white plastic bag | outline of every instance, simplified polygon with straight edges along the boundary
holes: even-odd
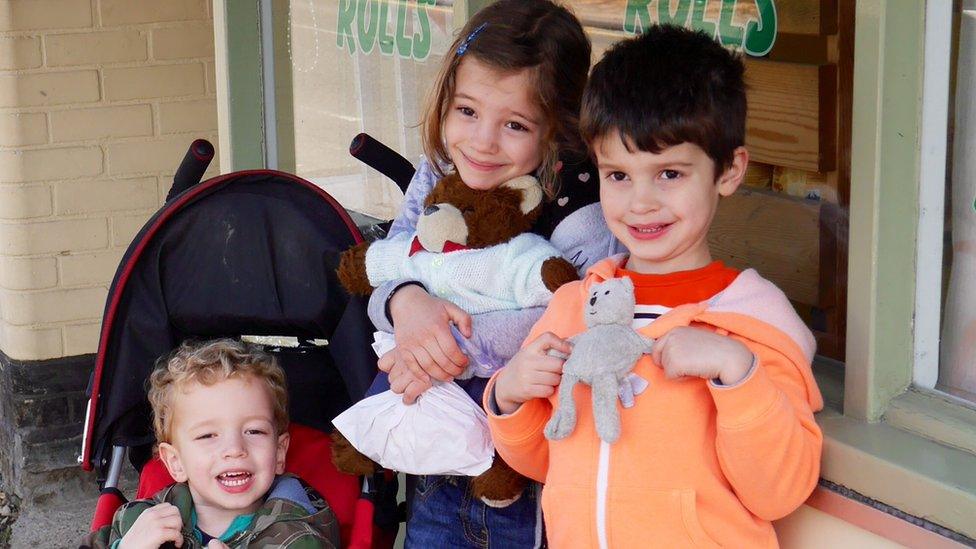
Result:
[[[386,468],[414,475],[479,475],[491,466],[494,454],[485,413],[455,382],[435,382],[433,387],[422,394],[413,405],[405,405],[401,395],[386,391],[362,400],[335,418],[333,424],[357,450]],[[390,335],[377,333],[375,337],[374,349],[381,355],[389,342],[384,337]]]

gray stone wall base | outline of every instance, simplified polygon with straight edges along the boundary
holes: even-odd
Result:
[[[89,495],[97,492],[94,476],[81,470],[77,462],[81,449],[81,437],[87,400],[85,394],[94,362],[94,355],[75,356],[43,361],[16,361],[0,352],[0,484],[22,498],[25,504],[43,504],[55,498]]]

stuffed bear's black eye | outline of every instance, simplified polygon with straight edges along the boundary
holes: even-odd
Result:
[[[604,295],[609,295],[610,291],[608,290],[606,290]]]

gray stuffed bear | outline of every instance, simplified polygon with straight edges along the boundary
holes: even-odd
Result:
[[[627,378],[636,361],[643,355],[651,352],[654,340],[640,335],[631,327],[635,305],[634,287],[631,279],[625,277],[612,279],[592,286],[584,314],[587,330],[569,339],[573,346],[572,352],[563,365],[562,377],[559,387],[558,406],[545,428],[545,436],[551,440],[559,440],[568,436],[575,428],[577,420],[573,389],[579,381],[592,387],[592,402],[597,433],[607,443],[614,443],[620,436],[620,422],[617,402],[618,396],[625,402],[633,402],[632,390]]]

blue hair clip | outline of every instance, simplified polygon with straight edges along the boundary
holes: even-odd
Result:
[[[470,33],[462,43],[458,47],[456,51],[457,56],[463,56],[467,50],[470,43],[487,27],[488,22],[483,23]]]

